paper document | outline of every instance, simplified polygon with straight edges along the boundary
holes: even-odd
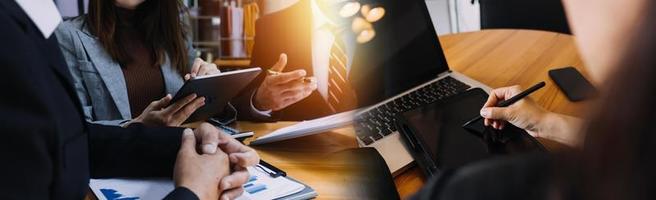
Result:
[[[249,144],[255,145],[264,144],[279,141],[325,132],[330,130],[347,126],[352,124],[357,110],[350,111],[336,114],[312,120],[300,122],[294,125],[278,129],[268,134],[258,138]]]
[[[99,200],[152,200],[158,200],[163,198],[174,189],[174,184],[172,180],[168,179],[91,179],[90,186],[92,190]],[[236,200],[255,200],[276,199],[298,193],[305,189],[304,185],[284,177],[273,178],[259,168],[251,167],[248,170],[251,176],[248,182],[242,186],[245,192]]]

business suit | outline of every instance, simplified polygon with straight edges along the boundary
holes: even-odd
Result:
[[[56,31],[60,46],[69,68],[77,94],[80,99],[87,120],[96,123],[110,125],[120,125],[132,118],[125,79],[120,65],[106,51],[96,36],[90,33],[85,20],[86,14],[63,22]],[[167,56],[166,61],[160,66],[163,78],[166,93],[175,95],[184,83],[182,76],[172,66]],[[227,109],[217,118],[226,123],[234,121],[237,115],[234,107],[230,104]],[[190,59],[189,67],[191,68],[196,52],[188,41],[188,55]]]
[[[265,15],[259,18],[256,23],[256,35],[254,39],[255,43],[251,60],[251,65],[265,68],[271,66],[277,62],[281,53],[286,53],[288,58],[288,63],[284,70],[286,72],[302,69],[307,71],[308,76],[313,76],[317,73],[313,70],[313,24],[310,0],[300,0],[291,6],[280,11]],[[279,120],[290,120],[294,121],[311,119],[329,115],[334,113],[330,108],[327,101],[318,91],[314,91],[310,96],[280,111],[273,113],[275,118]],[[340,35],[346,44],[351,44],[349,34]],[[262,81],[264,77],[261,77],[252,84],[251,88],[256,88]],[[352,56],[352,46],[347,46],[348,56]]]
[[[182,130],[177,128],[147,128],[141,125],[124,128],[86,123],[71,77],[57,43],[56,36],[51,35],[47,40],[22,9],[13,1],[0,1],[0,22],[4,29],[0,33],[0,64],[5,75],[0,81],[6,95],[0,98],[0,158],[3,163],[0,167],[0,199],[82,199],[87,190],[89,177],[98,177],[171,176],[180,142]],[[187,189],[178,188],[168,197],[174,199],[196,199],[195,195]]]

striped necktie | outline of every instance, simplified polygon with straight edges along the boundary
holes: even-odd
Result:
[[[348,73],[347,69],[348,58],[345,52],[345,46],[343,40],[335,33],[335,41],[334,41],[330,51],[328,85],[328,103],[332,111],[336,113],[351,110],[357,108],[357,102],[356,95],[348,80]]]

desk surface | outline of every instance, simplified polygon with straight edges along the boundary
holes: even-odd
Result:
[[[519,30],[492,30],[443,36],[440,39],[448,61],[452,70],[465,74],[494,88],[517,84],[527,87],[540,81],[547,81],[547,86],[530,97],[549,110],[561,113],[575,115],[583,108],[582,104],[569,102],[548,77],[547,71],[554,68],[569,66],[575,66],[586,75],[586,72],[578,55],[573,36],[547,32]],[[351,176],[358,176],[349,170],[350,160],[328,160],[324,158],[331,153],[357,146],[352,128],[344,128],[327,133],[304,137],[272,144],[254,147],[263,159],[284,170],[291,176],[313,187],[319,194],[318,199],[364,199],[358,188],[350,188],[345,186]],[[416,166],[394,178],[401,197],[406,197],[417,191],[424,183],[424,177]],[[293,124],[293,122],[284,122],[260,124],[245,122],[238,122],[238,128],[255,131],[256,136],[265,134],[275,129]],[[540,140],[550,149],[549,141]]]

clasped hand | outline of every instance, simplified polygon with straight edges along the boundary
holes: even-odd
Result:
[[[182,138],[182,143],[176,160],[173,179],[176,187],[184,187],[192,191],[201,199],[233,199],[239,196],[244,192],[241,186],[247,182],[249,178],[249,173],[245,168],[256,165],[259,161],[259,157],[254,150],[244,145],[207,123],[203,123],[196,130],[185,129]]]

